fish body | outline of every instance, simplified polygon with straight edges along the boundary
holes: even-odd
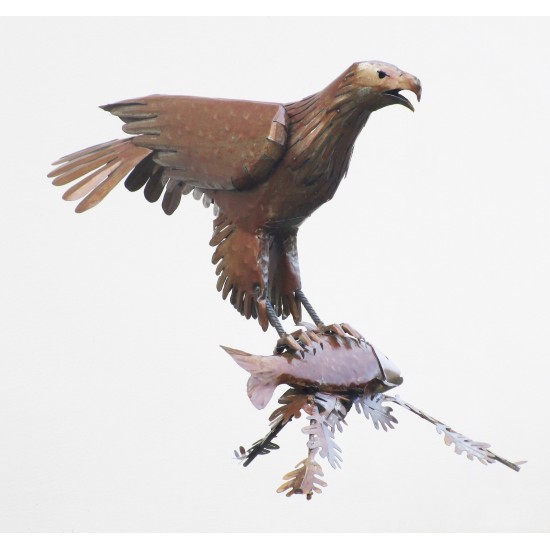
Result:
[[[323,393],[357,392],[366,394],[383,392],[402,383],[399,368],[379,350],[364,340],[353,337],[307,331],[311,344],[301,353],[287,351],[269,356],[260,356],[222,346],[225,351],[244,369],[251,375],[247,385],[248,396],[256,408],[261,409],[266,406],[278,385],[285,384],[297,388],[310,388]]]

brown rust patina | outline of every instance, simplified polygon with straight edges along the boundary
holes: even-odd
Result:
[[[124,121],[123,130],[134,137],[105,143],[61,158],[50,175],[55,185],[73,184],[63,197],[68,200],[80,200],[77,213],[96,206],[121,180],[131,192],[143,188],[146,199],[153,203],[161,198],[164,211],[170,215],[176,210],[183,195],[191,193],[208,205],[214,203],[218,211],[211,243],[216,249],[213,259],[218,277],[217,288],[245,318],[257,318],[264,331],[271,322],[279,332],[277,317],[292,315],[296,323],[301,322],[301,305],[307,308],[302,291],[296,240],[299,227],[316,209],[332,198],[347,171],[356,138],[373,112],[389,105],[399,104],[413,110],[412,104],[399,91],[412,91],[420,100],[421,86],[417,78],[387,63],[372,61],[354,63],[322,91],[292,103],[270,103],[185,96],[156,95],[118,102],[102,107]],[[307,311],[319,327],[321,322],[311,308]]]

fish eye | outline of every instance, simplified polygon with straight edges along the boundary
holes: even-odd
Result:
[[[382,79],[388,76],[388,74],[381,70],[378,70],[377,72],[380,79]]]

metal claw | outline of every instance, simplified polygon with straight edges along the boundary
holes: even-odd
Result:
[[[321,338],[318,334],[318,331],[314,331],[316,332],[308,332],[308,337],[314,342],[318,344],[322,347],[323,347],[323,343]]]
[[[333,333],[344,337],[347,335],[346,334],[340,325],[336,323],[333,323],[333,324],[322,327],[323,332],[328,333]]]
[[[306,347],[308,347],[312,348],[313,346],[314,345],[307,332],[302,332],[299,337],[299,342],[303,343]]]
[[[309,332],[320,332],[320,331],[319,327],[311,323],[304,321],[300,321],[302,322],[298,323],[298,326],[302,326]]]
[[[303,349],[295,338],[291,334],[287,334],[277,340],[277,343],[274,352],[278,354],[284,353],[284,351],[288,351],[299,352],[303,351]]]
[[[348,334],[352,336],[361,341],[366,341],[366,340],[362,334],[357,331],[347,323],[341,323],[340,325],[343,330]]]

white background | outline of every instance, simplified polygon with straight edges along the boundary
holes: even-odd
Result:
[[[550,490],[547,395],[549,378],[549,192],[548,19],[183,19],[1,20],[3,196],[0,207],[2,265],[0,295],[0,531],[548,531]],[[78,149],[121,136],[120,122],[94,106],[155,92],[287,102],[320,90],[354,61],[381,58],[421,78],[425,92],[415,115],[397,105],[374,114],[357,142],[348,175],[332,202],[320,209],[301,229],[299,243],[304,289],[325,320],[351,322],[401,366],[405,381],[398,394],[474,439],[491,442],[495,452],[513,460],[530,460],[518,474],[502,466],[471,463],[445,446],[433,427],[403,410],[395,410],[401,424],[391,433],[376,432],[365,418],[350,412],[348,429],[338,437],[345,461],[340,472],[324,466],[328,487],[311,501],[274,493],[282,478],[306,453],[303,419],[291,423],[277,440],[282,448],[244,468],[231,458],[234,447],[250,444],[265,433],[275,401],[259,413],[246,398],[246,376],[217,344],[269,355],[276,337],[242,318],[216,294],[214,269],[210,262],[211,213],[188,197],[173,217],[120,187],[94,210],[77,216],[45,178],[52,160]]]

